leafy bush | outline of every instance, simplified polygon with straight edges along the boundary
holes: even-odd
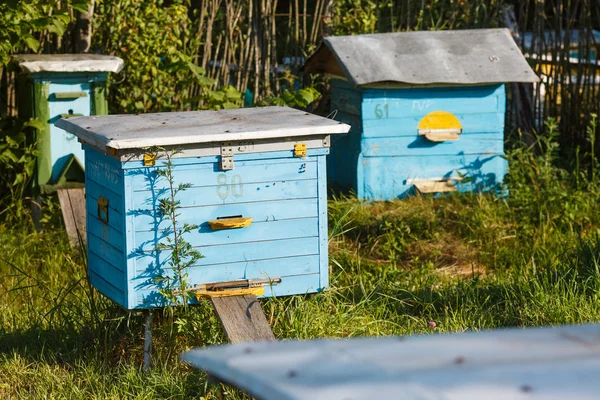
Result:
[[[120,77],[110,77],[111,112],[122,113],[170,111],[190,109],[214,109],[240,107],[242,103],[242,96],[235,88],[228,86],[214,91],[215,81],[207,77],[204,69],[198,65],[196,52],[199,47],[199,40],[190,16],[191,12],[186,2],[179,0],[166,4],[161,0],[106,0],[99,4],[95,21],[95,34],[93,38],[93,46],[106,53],[114,54],[124,59],[125,67]]]
[[[8,64],[10,54],[27,50],[38,52],[41,48],[41,34],[46,32],[57,35],[59,37],[65,33],[71,20],[70,8],[86,12],[88,0],[71,0],[63,1],[60,7],[61,0],[47,0],[43,1],[31,0],[10,0],[0,2],[0,64]]]
[[[41,123],[37,120],[33,120],[25,122],[17,118],[4,118],[0,120],[0,172],[0,192],[3,196],[0,200],[3,210],[0,214],[9,219],[12,217],[20,218],[23,214],[24,210],[22,201],[25,196],[27,187],[30,183],[34,171],[37,154],[33,143],[27,143],[25,131],[28,127],[39,128]]]

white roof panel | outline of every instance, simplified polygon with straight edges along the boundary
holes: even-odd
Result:
[[[212,111],[213,110],[129,115],[119,115],[80,117],[58,120],[55,125],[75,135],[82,140],[101,150],[108,148],[117,149],[137,149],[155,146],[172,146],[231,141],[237,141],[294,137],[299,136],[324,135],[349,132],[350,126],[343,123],[288,107],[265,107],[261,108],[247,108]]]
[[[23,55],[16,55],[12,56],[12,60],[25,72],[31,73],[50,72],[111,72],[116,73],[122,70],[124,64],[122,59],[118,57],[105,55],[93,54],[25,54]]]
[[[522,400],[597,399],[600,395],[600,324],[550,328],[510,329],[454,334],[336,340],[262,342],[220,346],[194,350],[184,353],[182,359],[227,383],[243,389],[253,396],[265,400],[332,400],[353,399],[454,400]]]

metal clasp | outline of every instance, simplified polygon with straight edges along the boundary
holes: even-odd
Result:
[[[232,143],[223,143],[221,147],[221,159],[219,165],[220,170],[234,170],[234,162],[233,158],[234,154],[234,151]]]
[[[307,156],[307,148],[305,143],[296,143],[294,146],[294,157],[296,157],[303,158]]]
[[[155,153],[145,153],[143,157],[143,165],[146,166],[153,166],[156,164],[156,160],[157,156]]]

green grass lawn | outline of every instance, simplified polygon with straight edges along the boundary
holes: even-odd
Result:
[[[525,149],[512,151],[507,198],[476,194],[456,195],[441,198],[417,197],[402,201],[363,204],[350,196],[329,201],[331,288],[324,293],[263,301],[263,308],[278,339],[426,334],[516,326],[520,327],[598,321],[600,317],[600,216],[598,212],[600,188],[591,172],[574,167],[571,172],[558,168],[551,150],[537,157]],[[155,312],[154,368],[148,374],[143,371],[143,319],[140,313],[125,313],[87,286],[83,256],[70,249],[56,212],[40,233],[34,231],[28,218],[0,226],[0,398],[104,399],[109,398],[213,398],[223,389],[228,399],[245,396],[206,382],[205,375],[176,361],[181,351],[193,347],[225,343],[220,327],[209,306],[202,305],[185,310]]]

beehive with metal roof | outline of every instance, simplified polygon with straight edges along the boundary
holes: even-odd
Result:
[[[505,82],[537,82],[538,78],[530,67],[507,29],[483,29],[479,30],[429,31],[327,37],[306,63],[304,70],[311,73],[324,73],[331,76],[331,107],[336,119],[352,125],[351,133],[334,139],[328,163],[330,180],[339,188],[353,190],[360,199],[389,200],[403,197],[416,191],[431,193],[459,190],[498,190],[507,171],[507,163],[504,158]]]
[[[13,55],[12,61],[19,71],[18,86],[18,96],[19,116],[25,119],[36,118],[41,122],[34,138],[38,153],[33,185],[36,192],[51,192],[63,187],[83,185],[83,177],[84,153],[75,137],[55,127],[52,123],[61,118],[68,118],[76,116],[103,115],[109,113],[106,98],[106,80],[109,72],[119,72],[123,67],[123,62],[119,57],[93,54],[74,54],[40,55]]]
[[[329,134],[346,133],[350,127],[342,123],[286,107],[247,108],[246,109],[90,117],[77,117],[56,121],[57,126],[77,136],[84,144],[86,169],[87,245],[88,275],[91,283],[100,291],[126,309],[143,309],[166,305],[169,299],[160,290],[168,290],[162,277],[177,278],[170,262],[171,253],[160,246],[174,240],[174,232],[185,224],[193,227],[183,238],[203,256],[185,270],[190,288],[229,288],[243,283],[262,287],[264,296],[277,296],[317,292],[328,286],[326,167],[325,157],[329,150]],[[177,193],[177,223],[165,217],[162,200],[174,195],[171,185],[161,172],[169,167],[165,155],[172,157],[171,173],[176,187],[183,183],[187,188]]]

